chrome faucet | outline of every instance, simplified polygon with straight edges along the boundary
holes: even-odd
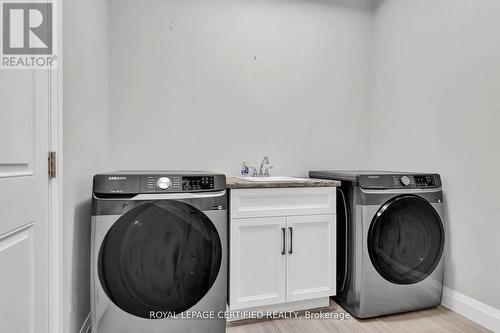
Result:
[[[262,160],[259,171],[258,176],[270,176],[269,170],[273,168],[273,166],[269,166],[270,162],[268,157],[266,155]]]
[[[270,172],[268,171],[274,167],[269,165],[270,163],[269,159],[266,155],[263,159],[259,169],[259,171],[254,167],[246,164],[245,160],[241,162],[241,167],[240,174],[243,176],[247,176],[251,170],[252,177],[270,177]]]

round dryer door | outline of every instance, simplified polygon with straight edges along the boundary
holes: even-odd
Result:
[[[207,216],[197,209],[185,203],[176,201],[156,201],[143,204],[129,211],[116,221],[105,237],[99,253],[98,269],[101,285],[112,302],[126,312],[139,317],[150,318],[150,311],[164,311],[172,315],[188,310],[204,297],[215,282],[221,265],[222,255],[221,241],[215,226]]]
[[[382,206],[375,216],[370,226],[368,237],[368,252],[373,265],[380,275],[389,281],[398,284],[412,284],[422,281],[434,271],[442,255],[444,246],[444,230],[442,222],[438,214],[429,202],[418,196],[412,195],[403,195],[392,199]]]

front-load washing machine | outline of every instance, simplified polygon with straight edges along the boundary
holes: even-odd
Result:
[[[335,300],[353,315],[359,318],[364,318],[415,310],[440,305],[443,285],[443,253],[445,242],[445,236],[443,212],[443,196],[440,176],[436,174],[424,174],[374,171],[311,171],[309,175],[313,178],[333,179],[340,180],[343,184],[338,188],[337,205],[337,296]]]
[[[93,333],[225,333],[225,316],[227,292],[227,201],[225,175],[200,172],[120,172],[96,175],[93,184],[92,226],[91,241],[91,324]]]

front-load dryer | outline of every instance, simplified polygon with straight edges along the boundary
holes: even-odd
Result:
[[[441,303],[443,284],[443,253],[445,242],[443,207],[444,203],[440,177],[438,174],[425,174],[373,171],[312,171],[309,175],[313,178],[336,179],[342,182],[337,194],[337,296],[335,300],[353,315],[359,318],[364,318],[409,311],[436,306]]]
[[[197,172],[120,172],[95,175],[93,186],[91,249],[91,322],[92,333],[225,333],[225,315],[227,295],[227,202],[225,175]]]

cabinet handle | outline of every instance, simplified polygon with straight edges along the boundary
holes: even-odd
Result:
[[[293,253],[293,227],[289,227],[290,235],[290,249],[288,253],[291,254]]]
[[[286,233],[286,229],[284,228],[282,228],[282,250],[281,254],[284,255],[286,254],[285,243]]]

